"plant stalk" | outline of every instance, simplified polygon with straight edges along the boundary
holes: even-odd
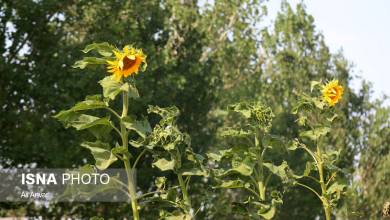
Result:
[[[128,183],[128,190],[130,195],[131,205],[133,213],[133,218],[134,220],[138,220],[140,219],[139,217],[138,204],[136,191],[135,178],[134,179],[135,175],[134,169],[133,169],[130,167],[129,158],[125,158],[125,160],[124,162],[127,175]]]
[[[131,168],[129,159],[127,155],[123,157],[123,160],[127,176],[128,184],[129,185],[127,185],[130,196],[131,205],[133,213],[133,219],[135,220],[139,220],[140,218],[139,217],[138,204],[136,191],[135,178],[135,172],[134,168]],[[124,148],[128,150],[128,131],[127,131],[125,126],[121,120],[120,124],[121,132],[122,144]],[[128,94],[127,92],[123,92],[123,106],[121,118],[123,118],[127,116],[128,112]]]
[[[318,159],[318,163],[317,163],[320,181],[321,191],[321,198],[323,207],[325,214],[326,220],[331,220],[331,208],[328,201],[327,194],[327,187],[324,180],[323,164],[321,150],[319,146],[317,144],[317,151]]]
[[[179,184],[180,185],[183,196],[183,198],[187,207],[187,214],[190,214],[191,206],[192,208],[191,204],[191,200],[190,200],[186,186],[186,185],[181,174],[177,174],[178,178]]]

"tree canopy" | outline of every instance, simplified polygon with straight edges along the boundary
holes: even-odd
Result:
[[[295,9],[285,1],[271,26],[264,25],[264,19],[267,15],[266,2],[254,0],[224,1],[169,0],[161,1],[97,1],[5,0],[0,2],[0,51],[2,55],[0,62],[0,167],[13,167],[32,166],[52,168],[65,167],[77,167],[93,159],[86,149],[79,147],[82,137],[71,130],[66,130],[51,117],[61,109],[65,109],[84,98],[85,94],[96,94],[98,89],[93,82],[98,81],[106,72],[104,68],[86,69],[82,72],[71,67],[82,55],[81,51],[87,44],[106,41],[119,46],[131,43],[144,50],[148,57],[148,68],[146,72],[137,76],[137,86],[143,98],[136,105],[128,107],[131,113],[139,116],[146,115],[146,105],[177,106],[181,113],[177,125],[190,135],[194,152],[206,154],[209,150],[223,148],[228,142],[219,136],[221,127],[238,123],[237,117],[226,117],[225,111],[229,105],[243,100],[258,101],[271,108],[278,116],[270,128],[272,133],[294,137],[301,131],[295,122],[297,118],[291,113],[297,101],[297,91],[310,92],[310,81],[338,78],[345,87],[345,96],[336,110],[340,116],[325,144],[329,148],[341,151],[338,166],[342,168],[341,176],[352,188],[340,205],[340,211],[334,214],[347,219],[380,219],[383,204],[390,198],[386,185],[390,180],[390,122],[389,117],[390,109],[383,104],[384,100],[373,100],[370,83],[363,82],[359,91],[352,90],[351,83],[354,78],[352,65],[342,53],[331,53],[322,34],[316,29],[315,20],[307,11],[304,4],[297,4]],[[229,219],[233,212],[227,201],[235,194],[207,188],[207,183],[199,177],[194,188],[194,201],[204,207],[199,214],[201,219]],[[284,202],[275,219],[313,219],[322,212],[321,204],[313,198],[305,196],[307,192],[297,188],[291,188],[284,193]],[[69,215],[72,204],[57,204],[49,209],[36,207],[32,205],[24,206],[30,214],[54,219],[59,216],[79,216],[97,206],[101,208],[101,215],[123,217],[128,207],[116,204],[78,204],[76,211]],[[304,169],[306,156],[299,153],[290,153],[292,158],[289,164],[295,169]],[[143,177],[141,187],[147,190],[155,174],[153,170]],[[24,205],[1,204],[1,216]],[[151,158],[144,158],[143,164],[151,163]],[[281,155],[273,155],[275,160],[282,161]],[[271,187],[281,189],[281,185],[273,183]],[[109,211],[109,207],[115,207],[115,211]]]

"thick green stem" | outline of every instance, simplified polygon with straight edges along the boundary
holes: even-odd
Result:
[[[185,204],[187,207],[187,214],[190,214],[191,206],[192,208],[191,203],[191,201],[188,194],[187,190],[186,185],[181,174],[178,174],[178,178],[179,184],[180,185],[183,196],[184,202],[185,200]]]
[[[133,213],[133,220],[137,220],[141,219],[139,217],[138,204],[136,191],[135,176],[135,172],[134,168],[131,168],[130,163],[128,156],[124,156],[123,161],[125,166],[127,177],[128,183],[127,187],[130,195],[131,205]],[[128,149],[128,132],[126,129],[125,125],[121,121],[120,123],[122,144],[125,149]],[[123,92],[123,106],[121,118],[127,117],[128,111],[128,94],[127,92]]]
[[[317,144],[317,153],[318,159],[317,164],[320,181],[321,191],[322,192],[321,197],[323,207],[325,214],[326,220],[330,220],[331,218],[331,208],[328,201],[327,194],[327,187],[324,180],[323,163],[321,151],[320,147]]]
[[[133,218],[134,220],[138,220],[140,219],[139,217],[138,204],[136,191],[135,178],[135,170],[130,167],[129,158],[125,158],[124,162],[127,175],[128,183],[128,189],[130,196],[131,203],[133,214]]]

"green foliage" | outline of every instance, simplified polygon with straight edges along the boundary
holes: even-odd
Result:
[[[163,171],[173,171],[177,176],[180,189],[181,189],[182,197],[174,196],[166,196],[170,193],[169,190],[161,190],[160,199],[161,197],[162,202],[167,202],[171,204],[171,206],[181,208],[181,213],[177,210],[171,213],[166,211],[160,214],[160,218],[169,219],[193,219],[194,211],[191,204],[191,200],[188,193],[188,189],[191,176],[207,176],[208,172],[204,169],[203,164],[204,159],[201,155],[194,153],[191,147],[191,141],[189,135],[181,132],[176,123],[180,111],[175,107],[162,108],[155,106],[149,106],[148,111],[150,113],[158,114],[161,118],[160,122],[154,128],[146,144],[148,149],[152,149],[151,153],[152,153],[154,160],[152,165]],[[162,185],[160,178],[158,185]]]
[[[211,152],[208,154],[209,160],[218,162],[220,168],[214,169],[213,174],[219,183],[218,188],[235,189],[241,189],[249,193],[241,196],[240,201],[236,201],[236,212],[240,215],[244,215],[255,219],[259,217],[270,219],[274,217],[276,211],[276,207],[282,203],[280,191],[271,191],[267,188],[272,175],[278,176],[283,180],[287,180],[286,171],[287,167],[285,162],[278,166],[271,162],[267,162],[266,153],[282,142],[281,138],[268,134],[274,116],[271,109],[257,102],[252,103],[240,103],[230,106],[231,111],[236,114],[238,113],[244,120],[241,126],[224,128],[220,135],[224,138],[231,139],[226,148],[217,152]],[[227,167],[223,164],[229,164]]]
[[[390,195],[383,187],[388,182],[388,136],[388,109],[382,106],[382,101],[371,101],[371,86],[364,83],[360,92],[351,91],[350,83],[353,78],[353,69],[341,53],[332,54],[325,43],[324,36],[317,31],[313,17],[307,13],[304,5],[299,3],[295,9],[285,2],[270,27],[261,29],[267,9],[262,1],[217,1],[201,4],[196,1],[141,1],[137,2],[107,1],[38,1],[22,0],[18,1],[5,1],[0,4],[0,38],[2,59],[0,59],[0,127],[1,131],[0,152],[2,166],[70,167],[82,165],[84,160],[94,161],[88,149],[77,146],[85,140],[92,142],[98,140],[109,145],[115,155],[128,155],[112,138],[117,132],[107,122],[118,125],[117,116],[108,117],[107,102],[114,109],[119,109],[118,102],[109,98],[119,91],[117,87],[103,96],[86,98],[84,103],[63,114],[70,121],[62,121],[69,126],[77,125],[77,118],[102,119],[102,123],[83,129],[90,131],[78,133],[71,129],[65,130],[49,116],[85,98],[85,94],[97,94],[101,91],[93,82],[101,80],[106,73],[96,64],[105,62],[112,54],[113,46],[106,43],[93,43],[106,41],[121,45],[134,41],[148,53],[149,66],[145,73],[136,77],[139,93],[134,90],[129,96],[142,94],[143,99],[134,99],[129,111],[131,122],[145,120],[147,105],[178,106],[182,113],[177,119],[177,126],[191,136],[191,145],[195,152],[217,151],[207,155],[213,160],[217,160],[225,154],[219,147],[242,145],[227,145],[216,136],[218,127],[229,127],[241,121],[241,117],[226,117],[225,106],[244,100],[260,100],[276,114],[269,132],[285,137],[294,138],[310,129],[304,124],[312,118],[290,114],[297,103],[295,91],[315,91],[320,79],[338,78],[345,86],[345,95],[341,103],[334,110],[337,116],[330,114],[325,117],[331,123],[320,127],[331,127],[331,132],[321,138],[321,145],[334,152],[328,157],[338,168],[338,177],[354,183],[347,199],[341,200],[344,209],[335,213],[347,219],[378,219],[383,205]],[[47,207],[38,207],[33,204],[2,204],[0,215],[5,216],[18,212],[30,216],[41,216],[48,219],[60,219],[65,215],[71,218],[87,218],[97,215],[108,219],[113,216],[117,219],[128,217],[129,206],[117,204],[60,204]],[[192,177],[192,201],[195,207],[202,207],[197,214],[198,219],[231,219],[233,215],[229,201],[237,196],[237,190],[229,191],[208,190],[205,186],[213,184],[212,180]],[[321,203],[297,187],[284,192],[283,204],[275,215],[275,219],[313,219],[320,215]],[[275,148],[269,149],[267,158],[280,166],[286,159],[291,169],[314,175],[316,170],[306,154],[300,150],[281,155]],[[147,191],[153,184],[158,169],[150,169],[150,158],[140,158],[139,165],[146,174],[139,177],[139,191]],[[131,130],[129,143],[138,154],[146,148],[147,130],[141,123],[140,132]],[[298,142],[292,142],[287,146],[292,149],[312,144],[312,139],[304,137]],[[268,189],[282,188],[281,181],[270,181]],[[251,135],[242,129],[236,129],[233,133],[243,138]],[[147,219],[156,219],[160,215],[149,207]],[[69,69],[79,59],[82,72]],[[167,175],[167,185],[177,181],[176,175]],[[308,101],[311,106],[321,107],[321,102]],[[150,128],[157,122],[150,116]],[[130,92],[134,82],[128,82]],[[84,60],[85,52],[90,58]]]
[[[99,142],[101,141],[98,141],[94,142],[85,142],[80,145],[90,150],[92,155],[95,159],[95,165],[98,169],[103,170],[107,169],[111,164],[117,160],[117,157],[113,154],[111,149],[109,145],[105,143]]]
[[[337,167],[336,163],[338,159],[339,152],[325,147],[323,140],[327,134],[333,132],[331,126],[334,121],[332,120],[337,117],[332,107],[328,106],[324,102],[320,97],[311,97],[305,94],[301,94],[302,100],[298,102],[294,110],[300,124],[306,130],[299,134],[300,139],[295,142],[294,146],[288,149],[293,150],[302,149],[309,154],[314,163],[313,164],[318,174],[314,176],[310,175],[310,170],[305,169],[304,176],[302,177],[308,177],[320,186],[321,191],[319,192],[306,184],[297,181],[296,184],[305,188],[313,192],[322,203],[326,219],[331,220],[332,209],[335,209],[342,193],[344,193],[347,186],[340,181],[337,177],[337,173],[342,170]],[[311,91],[316,85],[320,85],[316,82],[313,81]],[[333,115],[331,120],[328,119],[328,115]],[[311,165],[306,166],[310,169]],[[302,178],[300,175],[298,179]]]
[[[383,101],[377,101],[366,106],[365,104],[360,113],[365,115],[365,120],[359,120],[358,122],[361,129],[355,133],[356,137],[356,145],[359,149],[360,156],[357,162],[357,168],[353,176],[358,176],[360,180],[353,182],[352,186],[347,192],[347,197],[342,207],[339,211],[340,216],[350,219],[383,219],[381,210],[385,203],[389,200],[390,192],[383,188],[390,179],[390,165],[389,161],[390,149],[390,140],[389,136],[390,128],[390,108],[384,105]]]
[[[155,106],[149,106],[148,113],[158,114],[161,118],[160,122],[152,129],[147,119],[137,120],[135,116],[128,115],[129,103],[130,98],[133,100],[140,97],[133,81],[115,80],[113,76],[108,76],[98,82],[102,86],[103,100],[100,95],[88,96],[85,101],[80,102],[70,109],[62,111],[53,117],[64,123],[64,127],[73,127],[78,130],[91,129],[99,126],[99,129],[94,129],[90,132],[100,134],[94,142],[84,142],[80,145],[90,150],[95,160],[95,166],[101,170],[105,170],[111,165],[119,159],[123,162],[128,176],[128,192],[131,202],[134,219],[139,219],[138,206],[138,197],[136,193],[137,187],[134,181],[134,170],[142,156],[148,151],[154,158],[153,166],[158,168],[162,171],[173,171],[177,176],[182,195],[182,197],[174,196],[168,196],[175,187],[167,189],[168,193],[162,187],[165,183],[165,179],[158,177],[156,185],[159,188],[160,202],[168,202],[172,207],[181,209],[172,212],[164,211],[160,214],[160,218],[169,219],[181,218],[192,219],[194,214],[188,192],[188,188],[191,176],[208,176],[207,171],[203,168],[202,163],[204,159],[201,155],[194,153],[190,145],[190,139],[189,135],[181,132],[176,124],[179,111],[176,107],[162,108]],[[102,132],[108,134],[111,130],[115,131],[120,137],[120,141],[115,141],[116,147],[111,147],[110,143],[106,143],[99,140]],[[111,121],[109,116],[101,118],[91,115],[83,114],[81,112],[102,109],[117,119],[120,128],[117,128],[115,123]],[[110,55],[106,52],[108,44],[104,43],[87,45],[85,52],[96,50],[102,55],[110,59]],[[121,116],[110,106],[110,100],[114,101],[119,94],[122,94],[122,102],[123,106]],[[142,152],[138,153],[130,149],[128,144]],[[135,132],[138,135],[133,137],[131,132]],[[104,126],[109,127],[109,130],[102,128]],[[75,63],[85,62],[85,58],[81,61]],[[76,64],[75,68],[80,67]],[[183,176],[187,177],[184,181]]]

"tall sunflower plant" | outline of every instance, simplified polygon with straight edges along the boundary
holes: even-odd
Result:
[[[303,94],[299,94],[300,100],[294,108],[293,112],[297,117],[297,122],[302,131],[296,139],[292,141],[289,147],[290,151],[302,150],[307,153],[311,160],[306,162],[306,168],[303,175],[291,175],[295,180],[294,185],[304,188],[313,193],[321,202],[326,220],[330,220],[332,216],[332,211],[337,205],[338,200],[345,192],[346,186],[342,178],[338,178],[339,174],[344,171],[336,166],[340,153],[336,146],[330,146],[329,135],[332,131],[332,126],[339,118],[335,109],[340,102],[344,91],[338,80],[332,80],[326,83],[315,81],[311,82],[311,91],[313,95]]]
[[[287,173],[288,166],[286,161],[275,162],[268,156],[272,153],[278,153],[281,147],[286,144],[284,138],[271,134],[270,130],[274,116],[274,114],[270,108],[263,105],[259,102],[240,102],[229,107],[227,117],[239,118],[238,123],[234,123],[221,129],[219,134],[221,138],[221,150],[209,152],[207,155],[210,162],[214,168],[211,173],[218,184],[214,188],[225,190],[232,190],[241,192],[239,197],[235,198],[232,205],[234,214],[252,219],[271,219],[274,217],[278,207],[283,203],[282,198],[282,192],[268,186],[271,181],[280,181],[286,184],[289,180]]]
[[[190,196],[188,192],[190,177],[196,175],[208,175],[202,165],[203,158],[192,151],[189,136],[179,130],[175,123],[180,111],[175,107],[161,108],[157,106],[149,106],[148,113],[161,116],[160,122],[152,128],[147,117],[138,117],[129,113],[129,103],[141,97],[136,87],[136,75],[140,72],[145,71],[147,66],[146,56],[142,50],[129,45],[119,49],[107,43],[95,43],[84,47],[83,53],[93,53],[100,56],[88,56],[76,62],[73,67],[83,69],[89,66],[100,65],[106,66],[108,74],[98,82],[102,88],[102,94],[92,95],[87,96],[84,101],[79,102],[69,109],[61,111],[53,117],[59,120],[67,128],[72,127],[79,131],[87,130],[93,135],[94,141],[85,141],[80,145],[90,151],[95,160],[95,167],[100,170],[104,170],[116,163],[122,163],[126,171],[127,177],[127,183],[121,184],[127,192],[132,210],[133,220],[143,219],[139,216],[142,209],[141,203],[146,205],[148,201],[169,204],[171,212],[161,211],[160,215],[162,219],[170,217],[184,219],[194,219],[195,212],[191,205]],[[164,176],[158,177],[155,182],[155,191],[143,193],[137,188],[136,179],[136,169],[146,154],[150,154],[154,159],[152,166],[166,172],[173,172],[177,177],[177,186],[174,184],[169,187]],[[113,106],[114,101],[120,99],[122,107],[119,112]]]

